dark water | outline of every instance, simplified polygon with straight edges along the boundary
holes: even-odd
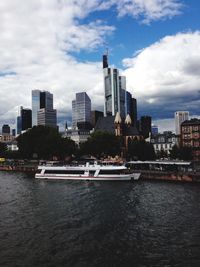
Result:
[[[145,181],[135,182],[95,182],[73,181],[44,181],[36,180],[25,174],[0,172],[0,267],[12,266],[16,267],[43,266],[147,266],[200,266],[200,184],[186,184],[162,182],[149,182]]]

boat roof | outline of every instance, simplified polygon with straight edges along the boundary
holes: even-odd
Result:
[[[130,161],[126,163],[129,164],[146,164],[161,165],[181,165],[188,166],[192,163],[191,162],[181,161]]]

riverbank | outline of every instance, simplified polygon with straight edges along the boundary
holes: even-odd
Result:
[[[141,176],[140,179],[147,180],[162,180],[171,181],[190,182],[200,182],[200,172],[178,172],[160,171],[142,170],[136,170],[141,172]]]
[[[137,172],[141,172],[141,176],[140,179],[145,180],[160,180],[171,181],[190,182],[200,182],[200,172],[177,172],[163,171],[141,170],[137,170]],[[25,165],[0,165],[0,171],[7,171],[26,172],[32,173],[34,174],[37,170],[38,165],[34,164],[31,165],[29,164]]]

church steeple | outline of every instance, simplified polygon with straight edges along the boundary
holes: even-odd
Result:
[[[128,113],[125,120],[125,124],[130,125],[132,124],[132,122],[131,118],[129,114]]]
[[[117,124],[121,124],[122,122],[122,120],[119,112],[117,112],[115,118],[114,123]]]

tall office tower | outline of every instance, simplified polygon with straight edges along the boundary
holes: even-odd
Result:
[[[39,109],[43,109],[44,108],[47,110],[53,110],[53,94],[47,91],[33,90],[32,91],[32,126],[38,125],[38,113]]]
[[[107,55],[103,55],[103,65],[104,85],[104,98],[105,96],[104,103],[104,116],[114,116],[118,112],[123,116],[125,112],[125,107],[124,109],[125,103],[125,95],[123,91],[121,90],[126,90],[126,80],[124,76],[119,76],[119,72],[118,69],[108,67],[108,62]]]
[[[20,106],[19,115],[17,118],[17,134],[21,134],[21,131],[24,131],[32,127],[32,110],[30,109],[25,108],[24,110],[23,106]]]
[[[108,56],[107,55],[103,55],[103,68],[108,68]]]
[[[57,111],[55,109],[51,109],[41,108],[40,110],[39,108],[37,119],[38,117],[38,125],[41,125],[50,127],[57,128]]]
[[[139,130],[145,139],[149,137],[149,135],[151,132],[151,117],[149,116],[141,116],[139,124]]]
[[[95,126],[97,122],[100,117],[103,117],[103,112],[101,111],[93,110],[95,111],[91,111],[91,123],[93,128],[95,128]]]
[[[180,135],[180,133],[181,123],[187,120],[189,120],[189,111],[176,111],[175,114],[175,131],[176,135]]]
[[[126,91],[126,115],[129,114],[131,118],[133,125],[136,126],[137,122],[137,101],[134,97],[133,99],[132,96],[130,92]]]
[[[21,116],[17,116],[17,135],[21,134],[22,128]]]
[[[79,92],[81,93],[76,93],[76,99],[72,101],[72,127],[75,129],[77,127],[80,129],[86,129],[91,128],[91,101],[89,97],[86,92]]]
[[[32,110],[30,109],[26,109],[22,108],[21,111],[21,130],[23,131],[28,129],[32,127]]]
[[[10,135],[10,126],[8,124],[4,124],[2,127],[2,134],[3,136],[7,136]]]
[[[120,99],[120,114],[121,118],[125,118],[127,114],[126,113],[126,77],[124,76],[119,76],[119,83]]]

